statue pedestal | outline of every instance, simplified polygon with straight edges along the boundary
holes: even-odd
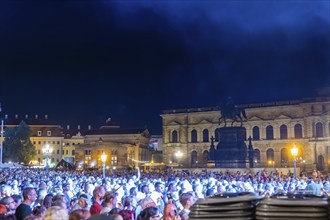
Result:
[[[215,167],[224,168],[246,168],[247,158],[247,148],[245,143],[246,135],[246,131],[244,127],[225,127],[219,128],[220,136],[220,140],[216,148],[215,157]]]

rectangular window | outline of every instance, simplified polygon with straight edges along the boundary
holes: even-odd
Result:
[[[34,146],[36,143],[36,141],[33,141]]]
[[[53,145],[55,145],[55,143],[57,142],[53,141]]]
[[[57,141],[57,144],[60,145],[60,141]]]
[[[41,130],[40,132],[39,130],[37,133],[38,136],[41,136],[42,134]]]
[[[38,150],[38,154],[41,154],[41,152],[42,151]]]
[[[39,146],[41,143],[41,141],[38,141]]]
[[[72,150],[72,155],[75,155],[75,150]]]
[[[57,150],[57,154],[60,154],[60,150]]]
[[[64,154],[64,150],[62,150],[62,156]]]
[[[117,155],[112,155],[111,160],[111,165],[117,165]]]
[[[68,150],[66,150],[66,155],[68,155]]]
[[[51,136],[51,131],[47,131],[47,136]]]

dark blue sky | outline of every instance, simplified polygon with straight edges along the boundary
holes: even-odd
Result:
[[[0,69],[1,77],[0,100],[3,106],[3,112],[10,115],[19,114],[48,114],[50,118],[62,124],[97,124],[111,117],[116,123],[131,127],[140,127],[147,125],[152,134],[161,134],[161,110],[176,108],[216,106],[224,102],[231,95],[237,104],[285,100],[314,96],[318,87],[329,86],[330,78],[330,14],[329,1],[284,1],[183,1],[0,1]]]

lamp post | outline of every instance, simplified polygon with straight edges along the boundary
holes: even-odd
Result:
[[[183,153],[179,151],[178,150],[175,154],[175,155],[177,159],[179,165],[179,161],[180,159],[183,155]]]
[[[294,178],[296,178],[296,158],[298,154],[298,149],[294,143],[293,149],[292,147],[291,149],[291,153],[294,159]]]
[[[49,157],[52,153],[53,149],[47,144],[42,150],[42,151],[46,158],[46,171],[48,175],[49,169]]]
[[[102,166],[103,179],[104,177],[105,179],[105,164],[107,157],[107,155],[103,152],[101,156]]]

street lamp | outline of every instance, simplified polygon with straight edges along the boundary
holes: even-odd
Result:
[[[179,165],[179,161],[180,159],[183,155],[183,153],[179,151],[178,150],[175,154],[175,155],[177,159]]]
[[[42,150],[42,151],[46,158],[46,171],[48,174],[49,170],[49,156],[52,154],[53,150],[54,149],[50,148],[51,147],[47,144]]]
[[[105,164],[107,157],[107,155],[103,152],[101,156],[102,165],[103,177],[104,179],[105,177]]]
[[[294,159],[294,178],[296,178],[296,158],[298,154],[298,149],[294,143],[293,149],[292,147],[291,149],[291,153]]]
[[[269,162],[268,160],[268,164],[273,166],[274,169],[275,161],[270,160]]]

